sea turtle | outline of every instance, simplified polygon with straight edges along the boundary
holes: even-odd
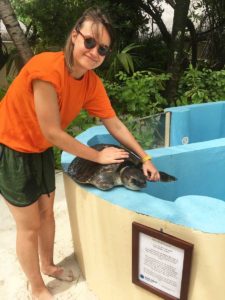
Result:
[[[129,189],[134,190],[139,190],[146,186],[146,176],[143,174],[141,160],[136,154],[129,150],[123,147],[111,144],[97,144],[91,147],[99,151],[100,151],[106,147],[113,147],[122,148],[129,152],[129,157],[124,162],[120,163],[104,164],[106,165],[101,164],[77,157],[71,162],[67,171],[68,175],[75,181],[82,184],[90,184],[102,190],[108,190],[116,186],[124,186]],[[176,178],[164,172],[160,172],[160,181],[167,182],[176,180]]]

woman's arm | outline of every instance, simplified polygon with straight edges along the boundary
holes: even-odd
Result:
[[[128,155],[127,151],[122,151],[114,147],[106,148],[100,152],[81,143],[77,140],[64,131],[61,127],[60,120],[60,116],[56,92],[54,88],[50,83],[39,80],[35,80],[33,83],[34,101],[35,109],[38,121],[42,132],[45,138],[52,144],[63,150],[68,152],[76,156],[97,162],[102,164],[123,162]]]
[[[118,117],[114,117],[112,118],[106,119],[102,119],[102,121],[105,126],[108,130],[115,138],[117,140],[123,145],[133,151],[143,159],[143,158],[147,156],[145,152],[124,124],[120,121]],[[156,181],[160,179],[160,176],[158,171],[150,160],[148,160],[143,163],[143,170],[144,174],[148,177],[149,180],[153,180]]]

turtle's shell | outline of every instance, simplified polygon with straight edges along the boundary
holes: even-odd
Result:
[[[120,175],[120,170],[124,168],[124,167],[128,167],[133,166],[141,170],[140,158],[136,154],[129,150],[120,146],[109,144],[98,144],[91,147],[99,151],[100,151],[107,147],[116,147],[121,149],[125,149],[129,154],[129,157],[125,161],[121,163],[105,164],[106,165],[101,164],[77,157],[73,160],[69,166],[68,171],[69,176],[77,182],[85,184],[91,184],[103,190],[109,189],[117,185],[122,185]]]

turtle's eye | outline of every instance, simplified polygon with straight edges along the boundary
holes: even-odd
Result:
[[[136,179],[132,178],[131,182],[133,183],[131,184],[138,185],[138,181]]]
[[[138,179],[132,178],[131,181],[133,185],[140,187],[141,186],[145,186],[146,182],[145,180]]]

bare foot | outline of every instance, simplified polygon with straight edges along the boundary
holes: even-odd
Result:
[[[44,274],[57,279],[59,280],[71,282],[75,280],[75,277],[71,269],[67,270],[59,266],[50,266],[47,268],[42,270],[42,271]]]

